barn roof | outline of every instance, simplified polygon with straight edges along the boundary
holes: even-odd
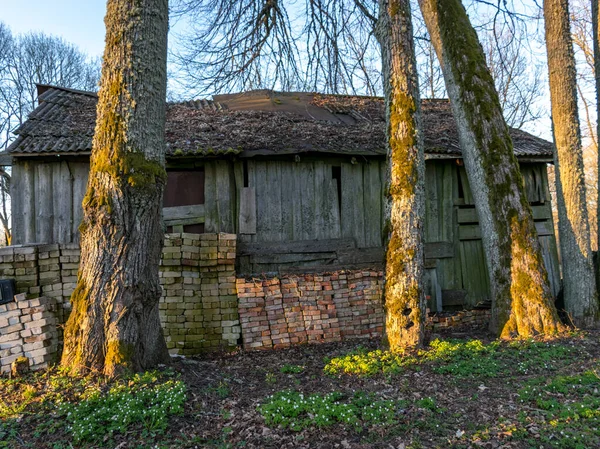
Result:
[[[385,155],[384,131],[385,123],[383,100],[377,97],[344,96],[307,93],[280,93],[263,89],[239,94],[217,95],[211,100],[200,100],[168,104],[166,127],[167,157],[214,156],[238,153],[240,157],[293,154],[312,152],[364,156]],[[97,94],[52,86],[39,85],[39,105],[30,115],[28,120],[15,131],[17,137],[7,150],[13,156],[58,155],[90,154],[96,115]],[[457,131],[448,100],[422,100],[422,114],[426,154],[428,158],[461,157]],[[511,129],[515,152],[520,159],[551,160],[554,151],[551,143],[519,130]]]

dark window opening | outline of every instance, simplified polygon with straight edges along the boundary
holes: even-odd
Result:
[[[249,187],[248,165],[248,164],[247,160],[244,160],[243,163],[243,187]]]
[[[171,207],[204,204],[204,181],[205,179],[204,166],[194,170],[172,170],[167,171],[167,184],[165,189],[163,207]]]
[[[332,179],[336,181],[338,201],[338,205],[340,214],[341,215],[342,190],[341,179],[341,166],[332,166]]]
[[[167,170],[167,182],[164,194],[163,207],[191,206],[204,204],[205,200],[204,188],[205,182],[205,176],[204,167],[200,167],[192,170]],[[167,232],[204,233],[204,223],[200,223],[184,225],[170,224],[167,221]]]

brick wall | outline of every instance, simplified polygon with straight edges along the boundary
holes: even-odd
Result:
[[[235,277],[236,236],[230,234],[170,234],[166,236],[160,272],[160,276],[163,293],[159,307],[168,348],[172,354],[192,355],[202,351],[237,347],[241,330],[238,316]]]
[[[12,363],[18,358],[24,356],[29,359],[30,366],[33,370],[46,368],[50,362],[54,362],[57,353],[58,337],[55,316],[55,299],[44,297],[26,300],[26,293],[15,296],[15,302],[0,305],[0,373],[4,374],[10,372]]]

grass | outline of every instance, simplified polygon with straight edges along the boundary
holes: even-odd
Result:
[[[600,447],[600,332],[592,337],[577,334],[553,341],[521,340],[508,342],[472,340],[434,340],[426,350],[403,354],[353,346],[351,342],[334,345],[303,346],[289,350],[216,356],[203,360],[175,361],[172,369],[136,374],[114,382],[101,377],[73,377],[57,368],[15,380],[0,377],[0,449],[70,449],[107,447],[134,448],[163,448],[320,447],[397,447],[430,449],[488,447],[579,449]]]
[[[553,371],[572,362],[579,354],[576,348],[556,342],[547,342],[528,339],[509,342],[496,341],[486,344],[479,340],[460,341],[456,340],[443,341],[439,340],[432,341],[428,349],[419,351],[415,354],[405,354],[379,350],[369,351],[360,347],[346,355],[326,360],[325,373],[332,375],[346,374],[359,376],[390,375],[399,374],[410,368],[417,368],[428,363],[436,373],[453,375],[458,378],[475,378],[502,377],[516,373],[527,375],[542,371]]]
[[[74,444],[87,443],[97,443],[109,441],[117,434],[123,435],[132,430],[152,434],[166,430],[169,416],[183,413],[183,405],[186,399],[186,388],[183,382],[172,377],[174,373],[153,371],[129,376],[115,382],[95,377],[70,377],[67,372],[56,370],[43,373],[34,373],[20,380],[0,379],[0,390],[3,394],[0,403],[0,447],[10,447],[18,438],[18,422],[34,414],[38,419],[33,433],[36,438],[44,438],[60,429],[66,432]],[[56,442],[57,448],[62,443]]]

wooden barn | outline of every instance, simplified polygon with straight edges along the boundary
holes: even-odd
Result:
[[[263,90],[168,105],[166,130],[168,179],[164,202],[164,219],[168,232],[222,232],[238,234],[237,274],[284,273],[299,271],[326,272],[342,269],[382,266],[383,185],[385,164],[383,99],[378,98],[278,92]],[[95,93],[38,85],[39,105],[16,132],[17,138],[7,150],[12,159],[12,211],[14,244],[37,242],[77,242],[82,213],[81,204],[86,188],[97,98]],[[422,105],[426,158],[426,216],[425,227],[427,279],[432,309],[473,306],[489,298],[489,286],[477,215],[462,161],[455,123],[447,100],[424,100]],[[560,284],[558,258],[553,226],[546,165],[552,161],[553,146],[548,142],[513,128],[512,135],[553,289],[557,294]]]

